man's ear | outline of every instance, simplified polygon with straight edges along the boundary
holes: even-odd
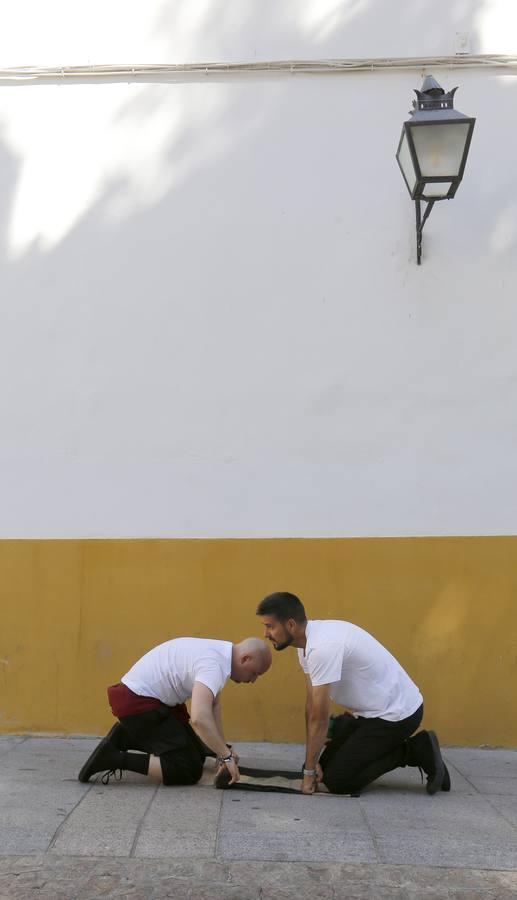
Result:
[[[292,618],[290,618],[285,622],[288,631],[292,634],[296,629],[297,625],[296,621]]]
[[[246,662],[250,660],[252,658],[250,654],[248,653],[244,653],[240,658],[240,660],[241,664]]]

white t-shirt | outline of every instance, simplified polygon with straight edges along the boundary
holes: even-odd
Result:
[[[224,686],[231,673],[232,642],[197,638],[178,638],[162,643],[148,652],[120,679],[130,690],[141,696],[156,698],[169,707],[183,703],[192,696],[194,681],[200,681],[209,688],[215,697]]]
[[[380,717],[389,721],[399,721],[413,714],[424,701],[420,691],[397,661],[379,642],[363,629],[346,621],[324,620],[308,622],[306,632],[307,643],[305,650],[298,649],[299,660],[303,670],[307,673],[313,686],[331,684],[330,696],[336,703],[349,709],[356,715],[368,718]]]

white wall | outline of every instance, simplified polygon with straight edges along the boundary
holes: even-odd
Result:
[[[515,5],[513,0],[343,0],[171,0],[93,0],[71,3],[67,0],[19,0],[9,8],[9,29],[4,29],[0,39],[0,62],[1,66],[116,63],[154,63],[262,59],[446,55],[455,52],[455,32],[471,32],[471,53],[515,53]]]
[[[149,536],[292,536],[516,533],[517,453],[516,252],[517,238],[517,76],[510,70],[432,71],[447,90],[459,83],[457,107],[478,118],[465,177],[454,202],[437,204],[425,228],[423,265],[415,266],[414,212],[393,155],[420,74],[396,72],[330,76],[205,77],[181,82],[0,85],[0,537]],[[27,32],[22,12],[1,61],[4,65],[180,61],[450,54],[456,29],[471,32],[474,52],[505,52],[515,12],[504,2],[362,2],[155,3],[142,12],[138,3],[111,4],[104,18],[100,3],[85,5],[72,17],[69,4],[20,4],[36,18]],[[64,15],[67,28],[51,28]]]

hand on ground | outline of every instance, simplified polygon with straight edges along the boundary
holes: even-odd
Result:
[[[240,780],[240,775],[238,767],[236,760],[232,756],[232,759],[224,763],[231,775],[232,776],[229,784],[232,784]]]
[[[302,793],[307,794],[312,794],[315,792],[316,784],[315,776],[311,775],[304,775],[302,782]]]

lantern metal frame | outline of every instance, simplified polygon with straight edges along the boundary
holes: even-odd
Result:
[[[404,122],[396,154],[396,159],[411,197],[415,201],[417,264],[421,265],[422,243],[422,231],[435,203],[441,200],[453,198],[462,180],[470,147],[475,122],[475,118],[469,117],[454,109],[454,97],[457,87],[446,93],[432,76],[426,76],[420,91],[416,90],[417,100],[412,102],[414,109],[410,113],[411,118]],[[413,136],[413,129],[433,125],[453,125],[451,124],[468,125],[460,163],[457,173],[453,175],[423,176]],[[415,182],[413,187],[409,184],[400,159],[404,139],[407,144],[415,176]],[[426,185],[449,183],[449,189],[441,196],[426,196]],[[421,201],[426,201],[427,205],[422,216]]]

